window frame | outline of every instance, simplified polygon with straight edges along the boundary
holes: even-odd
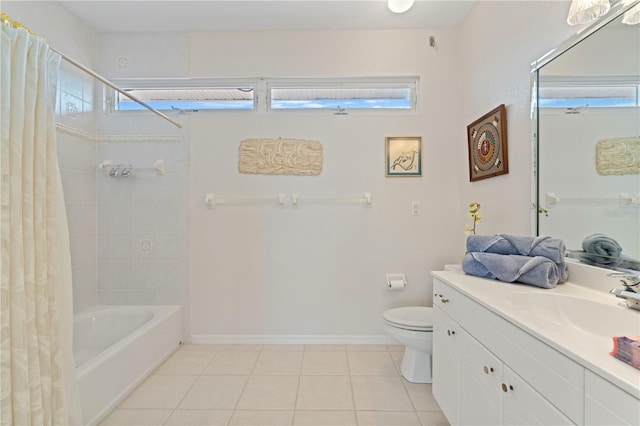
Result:
[[[246,114],[251,113],[327,114],[327,112],[338,115],[416,115],[419,111],[419,76],[384,76],[382,77],[337,77],[315,78],[165,78],[143,78],[113,79],[112,82],[125,90],[134,89],[161,89],[222,88],[253,87],[253,108],[210,108],[195,110],[177,108],[156,110],[165,111],[193,112],[225,114],[234,113]],[[271,87],[291,86],[315,88],[360,88],[408,88],[410,93],[411,108],[350,108],[339,111],[335,108],[271,108]],[[105,110],[110,113],[118,114],[127,113],[142,113],[143,109],[137,110],[117,109],[118,92],[105,86]]]
[[[410,115],[419,112],[419,76],[410,76],[398,77],[384,76],[382,77],[338,77],[316,78],[272,78],[266,79],[266,111],[279,114],[284,113],[324,113],[328,111],[340,115],[393,114]],[[282,87],[315,89],[330,88],[404,88],[409,88],[411,106],[407,108],[340,108],[340,111],[336,108],[273,108],[272,88],[284,88]]]
[[[193,78],[135,78],[131,79],[116,79],[110,80],[115,84],[124,90],[149,89],[167,90],[176,89],[214,88],[227,89],[231,89],[241,87],[253,87],[253,100],[251,108],[214,108],[192,109],[175,108],[169,109],[153,107],[158,110],[167,112],[171,111],[186,112],[234,112],[245,113],[254,112],[258,110],[259,84],[259,79]],[[113,89],[106,87],[105,90],[106,110],[111,113],[121,114],[122,113],[137,113],[147,111],[144,108],[131,110],[127,109],[118,109],[118,92]]]
[[[541,76],[538,86],[538,108],[555,108],[559,109],[574,108],[627,108],[640,107],[640,76],[595,76]],[[635,91],[635,105],[599,105],[594,103],[593,105],[584,105],[584,103],[573,105],[543,105],[541,101],[543,98],[540,93],[544,89],[560,88],[569,90],[573,88],[577,90],[582,88],[604,89],[608,87],[615,88],[626,88]],[[557,101],[573,99],[588,99],[588,96],[574,96],[565,98],[545,98]],[[591,99],[616,99],[615,95],[608,96],[594,97]]]

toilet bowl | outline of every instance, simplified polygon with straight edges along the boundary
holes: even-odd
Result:
[[[387,310],[383,314],[385,332],[404,345],[405,349],[400,369],[404,378],[413,383],[432,383],[431,360],[433,336],[433,319],[432,308],[428,307],[409,306]]]

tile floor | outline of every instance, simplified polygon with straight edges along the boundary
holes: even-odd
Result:
[[[402,358],[403,346],[367,345],[184,345],[169,358],[103,421],[100,425],[260,425],[382,425],[386,426],[425,425],[449,425],[431,393],[431,385],[409,383],[399,373],[399,364]]]

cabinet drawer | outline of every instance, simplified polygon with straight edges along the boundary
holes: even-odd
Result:
[[[613,424],[626,425],[640,425],[640,400],[600,377],[590,371],[586,371],[585,376],[585,425],[609,425]]]
[[[464,314],[464,307],[461,306],[461,302],[468,301],[468,298],[456,290],[455,290],[446,284],[434,278],[434,283],[433,287],[434,289],[433,306],[439,308],[453,318],[458,319],[459,315]]]

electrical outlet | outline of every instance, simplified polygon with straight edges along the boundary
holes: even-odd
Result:
[[[412,211],[411,209],[412,215],[416,216],[420,215],[421,206],[419,201],[413,201],[412,204]]]

